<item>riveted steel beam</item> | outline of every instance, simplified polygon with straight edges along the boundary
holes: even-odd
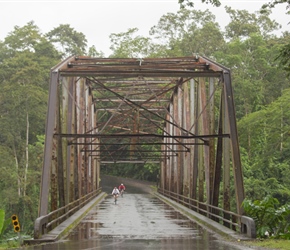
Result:
[[[230,175],[234,176],[235,201],[238,213],[243,214],[241,204],[244,198],[243,174],[241,165],[230,70],[208,58],[199,56],[168,58],[96,58],[85,56],[73,56],[56,65],[51,71],[48,110],[47,115],[45,147],[41,187],[39,216],[47,216],[50,212],[65,206],[74,200],[84,197],[99,187],[100,171],[102,164],[160,164],[159,185],[162,189],[197,200],[201,203],[223,207],[225,209],[231,209],[229,205]],[[225,199],[221,202],[219,198],[220,193]],[[219,106],[215,100],[220,100]]]

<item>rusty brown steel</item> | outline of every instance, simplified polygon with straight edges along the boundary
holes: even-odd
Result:
[[[232,88],[230,72],[225,72],[224,76],[225,82],[225,96],[228,98],[226,99],[228,106],[227,104],[227,108],[229,123],[229,127],[231,135],[230,141],[231,143],[232,154],[233,166],[233,170],[235,181],[235,189],[237,201],[237,210],[239,214],[243,214],[244,213],[242,203],[245,197],[243,179],[242,169],[240,155],[240,151],[239,147],[237,130],[235,110],[234,107],[233,92]]]
[[[215,164],[213,174],[213,194],[211,204],[214,206],[218,206],[219,201],[220,187],[221,177],[222,163],[223,157],[222,159],[223,141],[220,137],[217,140]],[[218,132],[222,134],[224,126],[224,122],[223,115],[224,117],[224,112],[220,112],[219,116],[218,127]],[[223,106],[224,104],[222,96],[223,96],[223,92],[222,92],[220,100],[220,109],[223,110]]]
[[[71,57],[54,67],[51,72],[50,88],[46,130],[46,136],[39,216],[47,215],[49,202],[52,211],[86,195],[99,187],[101,164],[121,163],[125,164],[160,164],[159,178],[161,187],[178,195],[184,195],[199,201],[228,208],[230,171],[234,172],[237,210],[242,215],[241,203],[244,197],[243,182],[232,89],[229,69],[205,57],[198,56],[170,58],[94,58],[85,56]],[[224,201],[220,204],[217,189],[224,195]],[[223,105],[215,106],[215,98],[220,99]],[[221,171],[225,175],[221,179]],[[224,184],[219,184],[223,178]],[[232,168],[227,167],[232,163]]]
[[[186,152],[187,153],[184,153],[182,157],[184,161],[183,164],[183,188],[182,186],[183,191],[183,195],[188,196],[190,195],[190,181],[191,161],[191,154]],[[182,121],[184,125],[187,130],[190,128],[190,114],[189,95],[189,89],[188,85],[191,83],[186,83],[188,84],[184,84],[183,95],[183,100],[182,107],[183,105],[182,117]],[[188,148],[188,152],[192,151],[191,150],[190,145]],[[182,143],[186,142],[182,139]]]

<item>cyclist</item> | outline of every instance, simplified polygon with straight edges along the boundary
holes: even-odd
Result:
[[[120,194],[120,193],[117,187],[114,187],[113,191],[112,192],[113,197],[114,197],[115,201],[115,203],[117,199],[119,194]]]
[[[118,188],[121,194],[122,197],[123,195],[124,190],[125,192],[125,187],[123,183],[118,187],[120,188]]]

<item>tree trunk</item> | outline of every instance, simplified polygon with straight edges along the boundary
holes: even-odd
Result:
[[[283,108],[281,104],[281,118],[280,123],[281,121],[280,128],[281,126],[280,140],[281,140],[280,143],[280,151],[282,154],[283,148],[283,131],[284,133],[283,128]]]
[[[28,148],[29,144],[28,145],[29,141],[29,116],[27,111],[26,120],[26,144],[25,148],[26,158],[25,170],[24,177],[24,185],[23,196],[26,196],[26,186],[27,178],[28,168],[29,152],[28,153],[29,146]]]
[[[15,162],[16,170],[17,178],[18,190],[18,194],[20,198],[21,195],[21,183],[19,175],[19,165],[18,161],[17,156],[15,145],[13,147]]]

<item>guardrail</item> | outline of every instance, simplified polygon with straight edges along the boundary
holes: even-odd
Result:
[[[71,216],[77,211],[84,206],[95,197],[101,193],[102,190],[103,189],[99,188],[90,193],[89,193],[82,197],[58,209],[51,212],[44,216],[38,217],[35,222],[34,229],[34,239],[40,239],[42,235],[43,235],[55,228],[57,226]]]
[[[238,232],[246,234],[251,238],[255,238],[256,236],[255,223],[253,219],[249,217],[240,215],[236,213],[229,211],[223,209],[191,198],[187,197],[183,195],[159,188],[158,187],[158,192],[164,196],[169,198],[182,205],[196,212],[213,220],[214,221],[219,223],[226,227]]]

